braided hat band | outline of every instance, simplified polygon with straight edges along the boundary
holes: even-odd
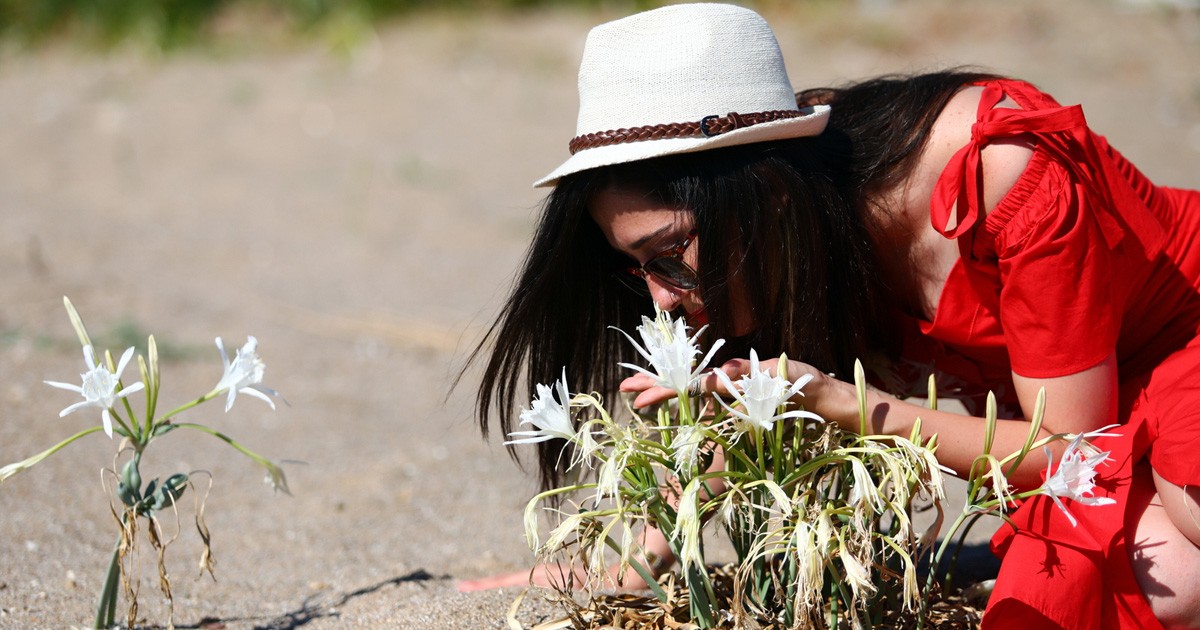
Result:
[[[723,117],[711,115],[694,122],[659,124],[595,132],[574,137],[568,145],[571,155],[583,150],[599,147],[625,143],[676,138],[699,137],[710,138],[738,129],[763,123],[799,117],[803,115],[799,110],[774,110],[770,111],[741,114],[732,111]]]

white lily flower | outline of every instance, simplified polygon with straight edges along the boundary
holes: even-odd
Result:
[[[536,552],[539,548],[540,542],[538,534],[538,514],[537,510],[538,502],[536,496],[535,499],[528,502],[523,513],[523,523],[525,536],[527,544],[531,550]]]
[[[679,428],[671,444],[673,458],[676,472],[680,473],[693,470],[697,465],[701,446],[704,442],[705,436],[701,425],[686,425]]]
[[[875,513],[881,513],[884,507],[878,489],[873,480],[870,473],[864,463],[856,457],[850,457],[849,461],[851,465],[854,481],[848,502],[855,508],[856,512],[869,505]]]
[[[248,336],[247,342],[237,351],[233,360],[229,359],[221,338],[217,337],[215,342],[221,355],[224,367],[224,373],[214,389],[215,392],[228,391],[225,412],[229,411],[239,393],[247,394],[261,399],[275,409],[275,405],[270,397],[279,397],[278,392],[261,385],[265,369],[265,365],[256,352],[257,341],[255,337]]]
[[[909,460],[915,466],[920,464],[925,472],[929,474],[929,482],[926,487],[933,491],[935,498],[940,500],[945,498],[944,481],[944,474],[956,475],[955,471],[939,463],[933,451],[925,446],[920,446],[908,439],[899,436],[891,438],[909,455]]]
[[[865,595],[869,595],[875,592],[876,588],[871,579],[870,572],[865,564],[849,550],[843,540],[839,546],[838,556],[841,560],[846,579],[856,599]]]
[[[682,533],[683,540],[680,550],[680,563],[685,570],[689,565],[703,570],[703,556],[700,550],[700,528],[701,524],[698,512],[699,508],[699,492],[701,484],[695,478],[687,486],[682,493],[677,511],[676,525],[671,540],[676,541]]]
[[[996,497],[999,502],[999,508],[1001,512],[1007,511],[1008,507],[1014,503],[1015,499],[1012,486],[1007,480],[999,461],[997,458],[989,454],[987,457],[987,461],[990,471],[987,475],[991,477],[992,481],[992,486],[996,494]]]
[[[1057,470],[1051,475],[1052,463],[1048,464],[1046,481],[1042,487],[1044,493],[1050,496],[1067,517],[1073,526],[1077,526],[1077,521],[1061,500],[1065,498],[1087,505],[1107,505],[1117,503],[1113,498],[1091,496],[1095,483],[1096,467],[1108,460],[1109,451],[1101,452],[1083,442],[1084,438],[1099,434],[1093,433],[1076,435],[1064,451]],[[1048,447],[1044,447],[1048,458],[1052,457]]]
[[[815,528],[815,544],[821,552],[823,556],[827,556],[830,552],[835,538],[835,532],[828,510],[821,510],[817,516],[817,524]]]
[[[797,597],[802,599],[810,605],[819,598],[823,581],[822,577],[826,561],[824,549],[819,548],[816,539],[817,533],[815,527],[803,520],[797,520],[792,535],[793,544],[797,561],[797,570],[795,578]]]
[[[735,517],[739,515],[743,510],[742,502],[745,496],[739,492],[731,491],[726,493],[726,497],[723,501],[718,511],[719,517],[726,528],[731,528],[735,527]]]
[[[693,382],[697,381],[714,354],[724,343],[723,339],[717,340],[700,362],[696,365],[696,357],[702,354],[696,341],[707,326],[702,327],[691,337],[687,337],[687,325],[683,318],[675,319],[660,311],[654,320],[644,316],[638,330],[643,343],[639,344],[629,335],[617,329],[654,368],[654,372],[632,364],[623,363],[619,365],[653,377],[658,385],[674,390],[681,395],[686,395]]]
[[[264,483],[271,486],[274,491],[278,492],[282,492],[289,495],[291,494],[289,489],[284,471],[282,467],[272,462],[266,462],[267,473],[264,478]]]
[[[903,577],[903,604],[904,610],[911,612],[918,608],[920,601],[920,583],[918,579],[915,564],[910,556],[906,554],[902,554],[902,561],[904,566]]]
[[[84,400],[68,406],[59,413],[61,418],[79,409],[90,407],[102,408],[102,421],[105,432],[111,439],[113,435],[113,423],[111,410],[119,400],[144,388],[144,383],[139,381],[118,391],[120,376],[132,357],[135,349],[131,346],[123,353],[115,372],[110,372],[107,367],[100,365],[95,357],[93,348],[90,344],[83,346],[83,355],[87,371],[81,374],[82,387],[62,382],[43,381],[48,385],[58,388],[73,391],[82,395]]]
[[[621,482],[630,457],[634,452],[627,444],[619,442],[605,461],[601,465],[597,477],[595,501],[597,504],[606,497],[618,498]]]
[[[713,370],[720,381],[741,406],[741,411],[728,404],[718,396],[718,401],[735,419],[735,428],[738,435],[749,432],[770,431],[776,421],[792,418],[806,418],[823,421],[817,414],[800,410],[779,413],[780,408],[790,404],[790,399],[797,394],[803,395],[800,390],[812,379],[812,375],[806,375],[792,383],[776,375],[772,376],[768,371],[760,369],[757,353],[752,349],[750,353],[750,369],[748,374],[741,377],[736,384],[721,370]]]
[[[1099,437],[1118,437],[1120,434],[1105,432],[1109,429],[1120,426],[1119,424],[1110,424],[1093,431],[1077,434],[1066,434],[1065,438],[1074,442],[1080,438],[1084,440],[1078,442],[1078,450],[1088,457],[1091,457],[1101,452],[1086,440]]]
[[[571,534],[576,533],[579,528],[583,525],[585,518],[591,518],[591,515],[587,513],[573,513],[567,515],[552,531],[545,544],[540,550],[544,553],[553,553],[563,548]]]
[[[536,384],[537,395],[528,410],[523,410],[520,414],[520,425],[531,424],[537,429],[526,431],[515,431],[508,434],[512,438],[518,438],[504,442],[505,445],[533,443],[541,442],[556,438],[560,438],[570,441],[576,441],[576,431],[570,415],[569,407],[571,398],[567,386],[565,367],[561,379],[556,382],[553,391],[549,385]],[[557,389],[558,399],[554,398]]]
[[[600,451],[601,446],[596,440],[591,428],[591,424],[598,424],[599,420],[591,420],[582,425],[576,435],[578,445],[570,467],[573,468],[577,465],[581,465],[591,469],[596,453]]]

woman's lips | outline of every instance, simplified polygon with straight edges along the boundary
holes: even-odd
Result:
[[[685,319],[691,327],[696,328],[708,324],[708,317],[706,312],[703,308],[693,312],[689,312],[685,314]]]

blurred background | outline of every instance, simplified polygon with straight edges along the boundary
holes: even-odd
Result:
[[[118,352],[154,333],[165,357],[163,404],[180,403],[210,389],[222,372],[213,337],[232,347],[254,334],[267,367],[265,382],[289,400],[276,411],[246,397],[226,416],[216,405],[188,413],[286,466],[293,496],[273,496],[252,463],[212,438],[178,431],[160,440],[144,460],[143,477],[204,469],[215,477],[207,509],[218,580],[195,579],[199,542],[187,516],[168,558],[174,581],[177,626],[248,628],[342,627],[501,628],[514,592],[458,595],[453,580],[519,569],[531,562],[521,534],[521,510],[534,489],[533,476],[512,463],[497,434],[481,440],[472,409],[473,373],[449,388],[498,308],[526,247],[543,193],[529,185],[563,160],[575,125],[575,71],[588,28],[657,2],[342,0],[0,0],[0,465],[24,458],[97,421],[88,411],[58,418],[73,396],[40,381],[75,381],[81,356],[60,300],[70,295],[100,345]],[[840,83],[877,74],[970,65],[1031,80],[1065,103],[1083,103],[1089,121],[1158,183],[1200,187],[1200,9],[1190,1],[778,0],[750,3],[775,26],[796,88]],[[89,623],[116,531],[100,480],[118,445],[94,435],[0,486],[0,628],[61,628]],[[166,608],[145,565],[141,612],[148,625],[166,625]],[[545,619],[553,610],[531,605],[524,620]]]

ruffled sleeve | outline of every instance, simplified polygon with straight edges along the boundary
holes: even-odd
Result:
[[[1063,168],[1051,165],[1042,183],[1042,197],[1046,204],[1039,213],[1023,212],[1015,216],[997,236],[995,243],[1000,279],[999,317],[1005,332],[1012,370],[1025,377],[1044,378],[1069,375],[1097,365],[1114,351],[1121,328],[1125,304],[1132,282],[1143,275],[1142,265],[1124,255],[1121,241],[1112,246],[1099,216],[1101,200],[1096,199]]]

